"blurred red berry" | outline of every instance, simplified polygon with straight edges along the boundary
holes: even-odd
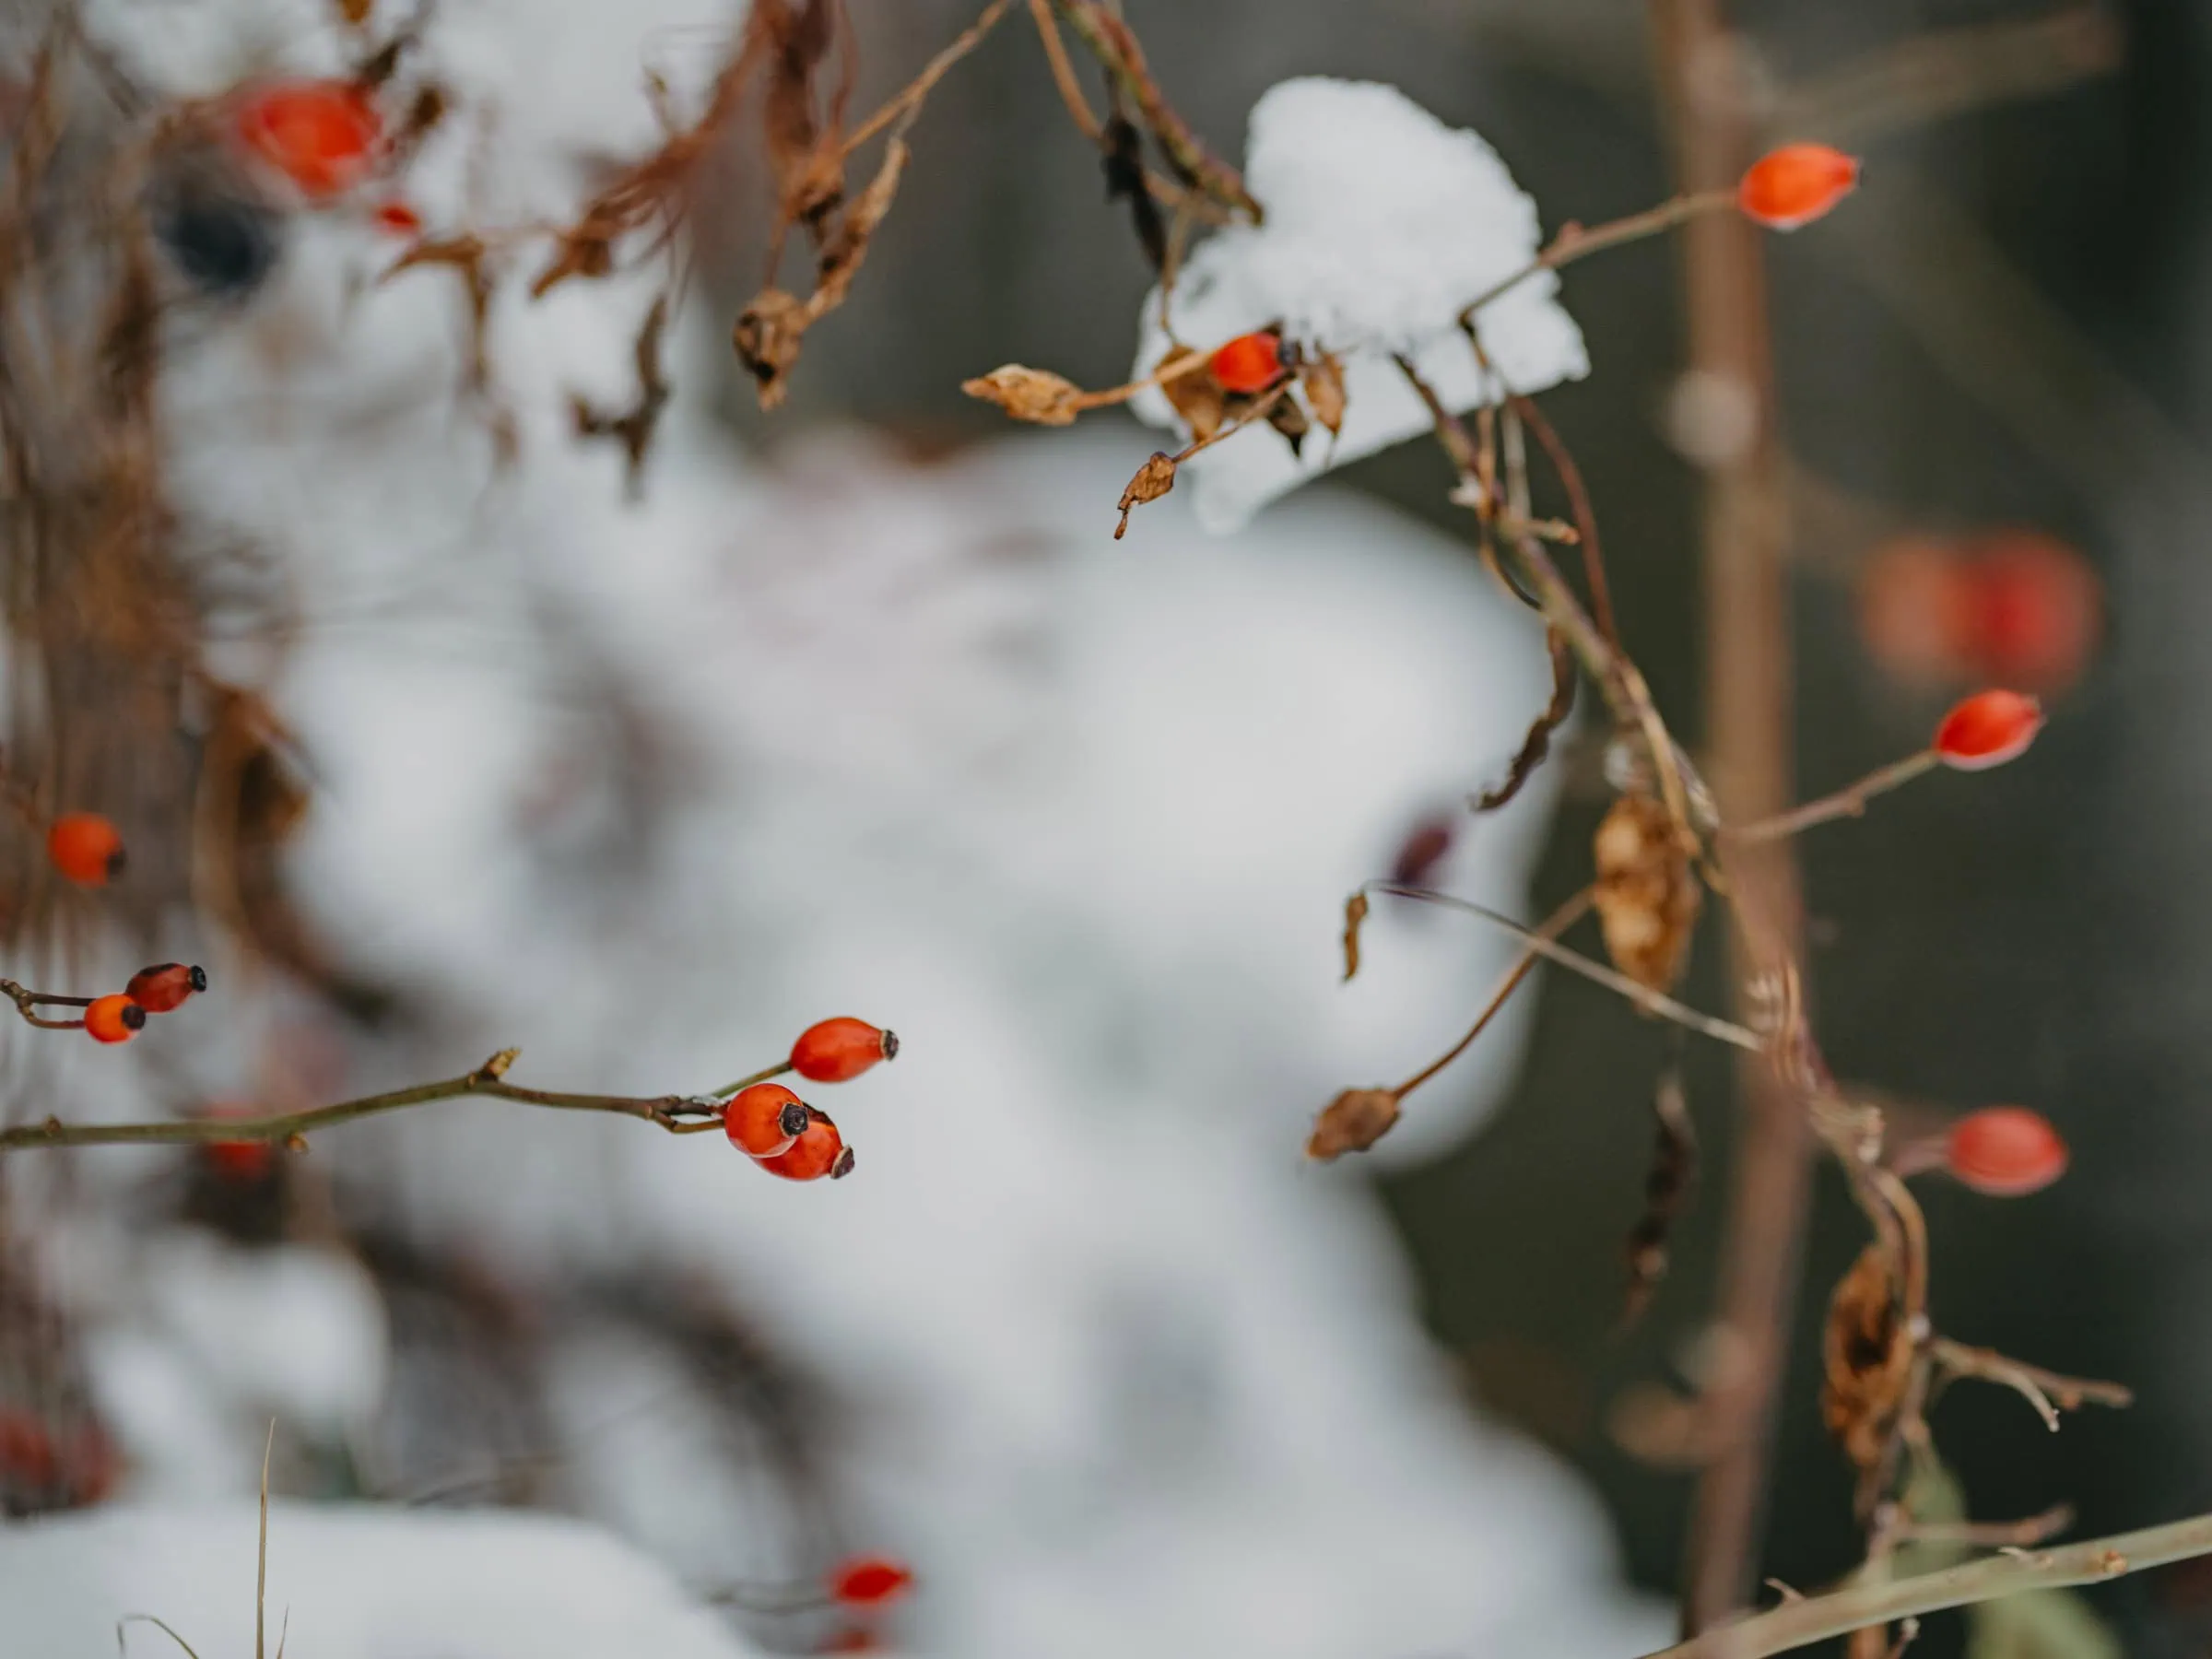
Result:
[[[94,1040],[108,1044],[126,1042],[146,1025],[147,1016],[144,1009],[129,996],[122,994],[111,994],[93,1000],[85,1012],[84,1028]]]
[[[201,967],[172,962],[147,967],[134,975],[126,985],[126,994],[150,1015],[173,1011],[194,994],[206,990],[207,977]]]
[[[56,818],[49,829],[47,845],[50,861],[64,877],[81,887],[100,887],[122,873],[125,861],[122,838],[111,821],[100,814],[73,811]]]
[[[2030,1194],[2054,1182],[2067,1170],[2069,1148],[2045,1118],[2032,1111],[2014,1106],[1995,1106],[1975,1112],[1959,1120],[1950,1130],[1946,1146],[1946,1168],[1962,1183],[1985,1195],[2008,1197]]]
[[[1971,695],[1952,707],[1938,725],[1931,747],[1946,765],[1963,771],[1984,770],[2011,761],[2028,749],[2044,722],[2041,705],[2035,698],[2009,690],[1991,689]]]
[[[404,201],[393,200],[382,204],[375,209],[374,221],[380,229],[396,235],[414,236],[420,234],[422,227],[420,216],[413,206]]]
[[[1278,339],[1275,333],[1263,331],[1238,336],[1218,348],[1209,358],[1208,370],[1216,382],[1226,393],[1249,394],[1263,392],[1274,385],[1283,373]]]
[[[756,1159],[761,1168],[786,1180],[810,1182],[823,1178],[841,1179],[850,1172],[854,1161],[852,1150],[845,1147],[834,1123],[819,1110],[809,1107],[807,1124],[789,1149],[779,1155]]]
[[[791,1089],[773,1083],[759,1083],[743,1089],[729,1101],[724,1120],[725,1134],[732,1144],[756,1158],[770,1158],[787,1152],[808,1125],[808,1109]]]
[[[1977,536],[1965,545],[1951,618],[1956,648],[1974,678],[2042,690],[2055,690],[2074,683],[2085,670],[2102,628],[2102,587],[2087,560],[2067,544],[2032,530],[2011,530]]]
[[[1420,887],[1429,885],[1431,877],[1453,848],[1455,836],[1455,819],[1441,815],[1422,819],[1407,833],[1393,862],[1390,879],[1396,885]]]
[[[250,149],[284,174],[310,199],[323,200],[342,194],[365,177],[374,161],[382,131],[382,122],[367,88],[343,79],[285,82],[259,88],[241,101],[238,117],[238,135]]]
[[[1959,637],[1968,605],[1966,574],[1951,546],[1929,536],[1907,534],[1882,544],[1866,557],[1858,574],[1859,625],[1868,653],[1888,673],[1911,684],[1931,687],[1965,678]]]
[[[883,1557],[857,1557],[838,1564],[828,1579],[828,1592],[834,1601],[849,1606],[878,1606],[902,1596],[913,1585],[913,1572],[903,1563]]]
[[[1857,185],[1860,171],[1858,159],[1826,145],[1795,142],[1770,152],[1747,170],[1738,185],[1738,205],[1746,216],[1774,230],[1793,230],[1824,216]]]
[[[794,1043],[791,1056],[793,1069],[811,1081],[837,1083],[851,1080],[870,1069],[880,1061],[896,1058],[900,1045],[896,1035],[855,1018],[841,1017],[821,1021],[805,1030]]]
[[[14,1407],[0,1407],[0,1488],[13,1486],[43,1491],[53,1485],[59,1461],[51,1437],[42,1420],[32,1412]]]

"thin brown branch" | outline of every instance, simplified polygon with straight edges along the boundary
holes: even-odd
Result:
[[[1421,888],[1386,882],[1371,882],[1361,890],[1430,902],[1474,915],[1521,939],[1530,951],[1617,993],[1645,1012],[1678,1024],[1692,1031],[1752,1053],[1765,1053],[1771,1047],[1767,1041],[1747,1027],[1701,1013],[1610,968],[1559,945],[1537,930],[1471,900]]]
[[[1790,838],[1803,830],[1840,818],[1864,816],[1869,800],[1918,778],[1939,764],[1940,758],[1932,748],[1884,766],[1842,789],[1784,812],[1741,827],[1724,826],[1719,833],[1735,842],[1747,844]]]
[[[1264,208],[1247,191],[1239,171],[1210,153],[1169,103],[1148,68],[1137,40],[1125,22],[1096,0],[1051,0],[1077,37],[1100,62],[1158,144],[1172,168],[1190,187],[1224,206],[1244,212],[1255,224],[1264,218]]]
[[[1461,327],[1473,327],[1477,313],[1531,277],[1546,270],[1555,270],[1594,253],[1652,236],[1682,224],[1700,215],[1735,207],[1737,199],[1735,189],[1717,189],[1680,194],[1653,208],[1588,229],[1571,222],[1527,265],[1480,294],[1458,313]]]
[[[2060,1430],[2060,1412],[2075,1410],[2090,1404],[2123,1409],[2133,1404],[2133,1390],[2116,1382],[2067,1376],[2021,1362],[1991,1349],[1976,1347],[1938,1336],[1930,1344],[1930,1351],[1938,1365],[1951,1376],[1973,1378],[2009,1387],[2028,1401],[2053,1433]]]
[[[1401,1098],[1414,1091],[1454,1062],[1483,1032],[1535,968],[1542,954],[1530,945],[1509,971],[1465,1034],[1441,1056],[1390,1092]],[[1587,887],[1569,900],[1531,931],[1536,937],[1555,941],[1588,911],[1594,900],[1594,890]]]
[[[973,24],[935,56],[906,88],[878,109],[843,140],[840,154],[846,159],[900,117],[917,111],[939,80],[993,30],[1010,6],[1013,0],[991,0]]]
[[[1533,399],[1516,394],[1510,404],[1543,448],[1567,494],[1582,553],[1593,618],[1602,633],[1618,648],[1619,641],[1594,508],[1579,467],[1571,451]]]
[[[495,1054],[476,1071],[455,1077],[298,1112],[254,1117],[217,1117],[124,1124],[65,1124],[57,1118],[0,1130],[0,1153],[28,1148],[120,1145],[196,1145],[243,1142],[288,1144],[313,1132],[352,1121],[442,1100],[471,1097],[494,1099],[563,1111],[601,1112],[640,1119],[672,1133],[691,1133],[718,1124],[725,1101],[719,1096],[665,1096],[648,1098],[548,1091],[522,1088],[504,1080],[519,1052],[509,1048]],[[737,1085],[776,1075],[790,1068],[781,1065]]]

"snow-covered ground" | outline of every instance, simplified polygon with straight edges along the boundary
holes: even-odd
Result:
[[[1126,426],[1033,436],[923,465],[858,431],[808,432],[770,459],[736,453],[701,413],[705,324],[639,503],[626,503],[616,458],[567,434],[568,392],[619,402],[647,288],[632,282],[501,300],[493,347],[523,453],[506,473],[453,388],[455,292],[436,272],[363,288],[382,250],[359,224],[300,225],[270,292],[197,336],[170,382],[185,500],[277,553],[302,626],[265,686],[312,764],[319,793],[291,862],[297,889],[349,968],[438,1012],[382,1040],[350,1033],[201,944],[218,989],[122,1054],[70,1050],[55,1085],[76,1118],[148,1111],[124,1077],[148,1055],[211,1097],[265,1088],[276,1055],[327,1093],[454,1074],[518,1043],[517,1082],[651,1093],[705,1088],[775,1058],[810,1019],[852,1012],[899,1030],[899,1061],[818,1100],[858,1149],[842,1182],[780,1184],[713,1137],[469,1101],[328,1132],[308,1156],[359,1215],[519,1285],[664,1276],[741,1312],[833,1407],[825,1453],[849,1539],[911,1559],[923,1581],[901,1639],[968,1659],[1158,1655],[1626,1654],[1657,1643],[1659,1621],[1618,1587],[1601,1515],[1557,1464],[1475,1418],[1421,1333],[1394,1242],[1355,1171],[1300,1162],[1311,1113],[1340,1087],[1396,1077],[1452,1036],[1504,959],[1500,944],[1430,916],[1378,915],[1359,982],[1337,984],[1339,905],[1418,815],[1494,774],[1545,693],[1539,639],[1450,541],[1351,497],[1310,490],[1236,536],[1207,537],[1171,496],[1112,543],[1113,500],[1149,444]],[[400,1339],[357,1266],[329,1241],[250,1252],[142,1221],[143,1182],[173,1159],[124,1151],[78,1159],[79,1194],[46,1253],[126,1454],[125,1508],[0,1532],[0,1652],[104,1655],[121,1614],[158,1613],[211,1659],[248,1640],[253,1535],[250,1497],[267,1418],[355,1451],[371,1444]],[[271,1588],[302,1654],[467,1658],[731,1653],[677,1592],[818,1570],[747,1517],[760,1501],[682,1408],[683,1378],[651,1345],[584,1323],[545,1337],[563,1504],[632,1541],[655,1565],[569,1524],[281,1503],[272,1522]],[[555,206],[588,140],[641,135],[636,41],[675,20],[629,5],[451,3],[429,38],[508,107],[495,215]],[[1505,1079],[1519,1031],[1511,1019],[1375,1155],[1416,1158],[1463,1135]],[[1471,835],[1446,875],[1465,892],[1517,910],[1546,802],[1535,794]],[[464,200],[459,143],[418,192],[433,224]],[[218,85],[239,66],[198,37],[168,58]]]

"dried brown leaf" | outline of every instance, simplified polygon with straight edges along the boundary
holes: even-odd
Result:
[[[1495,810],[1512,801],[1548,756],[1551,738],[1571,714],[1578,687],[1575,660],[1564,634],[1555,628],[1547,629],[1547,642],[1552,675],[1552,689],[1549,703],[1532,724],[1503,782],[1486,792],[1472,804],[1478,814]]]
[[[1342,360],[1334,354],[1323,352],[1307,357],[1299,367],[1300,382],[1314,420],[1335,439],[1340,435],[1347,407]]]
[[[1176,457],[1164,453],[1156,453],[1136,472],[1118,502],[1121,517],[1114,534],[1117,540],[1125,535],[1130,515],[1135,506],[1157,500],[1173,488],[1177,466]]]
[[[1330,1161],[1346,1154],[1368,1150],[1394,1125],[1400,1114],[1400,1098],[1394,1090],[1377,1088],[1354,1088],[1342,1092],[1319,1114],[1306,1147],[1307,1157],[1317,1161]]]
[[[1295,458],[1301,453],[1303,441],[1312,429],[1312,422],[1305,412],[1292,397],[1276,394],[1266,409],[1266,418],[1269,424],[1286,439]]]
[[[741,362],[757,381],[759,406],[764,411],[778,406],[786,395],[788,375],[798,358],[807,320],[806,303],[783,289],[769,288],[757,295],[739,316],[733,329],[733,343]]]
[[[1065,426],[1073,423],[1080,412],[1081,389],[1059,375],[1017,364],[1006,364],[985,375],[964,382],[961,389],[967,395],[994,403],[1015,419],[1049,426]]]
[[[1608,956],[1620,971],[1650,989],[1665,993],[1680,977],[1702,900],[1701,889],[1665,807],[1648,794],[1626,794],[1619,797],[1601,823],[1593,844],[1596,874],[1594,895]]]
[[[1220,387],[1210,374],[1185,371],[1190,362],[1203,356],[1192,348],[1172,349],[1155,371],[1162,391],[1199,442],[1209,441],[1219,431],[1227,418],[1226,399]]]
[[[1900,1315],[1896,1285],[1881,1245],[1869,1244],[1837,1287],[1830,1302],[1823,1345],[1825,1377],[1821,1398],[1822,1419],[1855,1466],[1865,1471],[1880,1465],[1909,1385],[1913,1356],[1912,1343]]]
[[[1624,1326],[1640,1320],[1669,1266],[1669,1241],[1676,1222],[1686,1205],[1696,1176],[1697,1148],[1694,1126],[1688,1113],[1679,1065],[1669,1065],[1661,1076],[1653,1099],[1657,1135],[1645,1182],[1645,1209],[1628,1237],[1627,1249],[1630,1281],[1623,1319]]]
[[[1344,981],[1348,982],[1356,976],[1360,963],[1360,930],[1370,912],[1370,900],[1364,890],[1353,894],[1346,904],[1343,941],[1345,962]]]

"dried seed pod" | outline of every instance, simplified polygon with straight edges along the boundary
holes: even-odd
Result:
[[[1345,965],[1344,981],[1348,982],[1356,976],[1360,963],[1360,932],[1370,911],[1370,900],[1363,890],[1353,894],[1347,901],[1343,936]]]
[[[1660,1078],[1653,1097],[1657,1135],[1645,1182],[1645,1209],[1627,1239],[1626,1251],[1630,1277],[1622,1324],[1636,1324],[1646,1309],[1669,1266],[1669,1242],[1675,1223],[1686,1206],[1697,1175],[1697,1141],[1685,1098],[1679,1062],[1670,1064]]]
[[[1601,823],[1593,844],[1597,877],[1594,893],[1608,956],[1622,972],[1651,990],[1668,992],[1679,978],[1702,901],[1701,890],[1666,809],[1649,795],[1630,793],[1619,797]]]
[[[1913,1343],[1900,1318],[1895,1284],[1886,1255],[1878,1244],[1869,1244],[1839,1284],[1830,1301],[1823,1345],[1825,1377],[1821,1398],[1822,1419],[1855,1466],[1865,1472],[1879,1465],[1909,1383],[1913,1357]]]
[[[1300,385],[1314,420],[1335,438],[1340,434],[1345,418],[1347,404],[1342,361],[1333,354],[1323,352],[1304,359],[1299,369]]]
[[[1317,1161],[1330,1161],[1346,1154],[1367,1150],[1394,1125],[1400,1114],[1400,1097],[1394,1090],[1375,1088],[1344,1090],[1319,1114],[1306,1147],[1308,1157]]]
[[[736,320],[732,339],[740,361],[757,381],[759,404],[763,409],[772,409],[782,402],[786,390],[786,378],[797,359],[807,320],[806,304],[786,290],[769,288],[757,295]]]
[[[1065,426],[1073,423],[1080,412],[1081,389],[1059,375],[1017,364],[1006,364],[986,375],[964,381],[961,390],[969,396],[994,403],[1015,419],[1049,426]]]
[[[1135,506],[1156,500],[1172,489],[1175,481],[1177,464],[1175,456],[1157,452],[1135,475],[1118,503],[1121,518],[1114,534],[1117,540],[1125,535],[1130,514]]]

